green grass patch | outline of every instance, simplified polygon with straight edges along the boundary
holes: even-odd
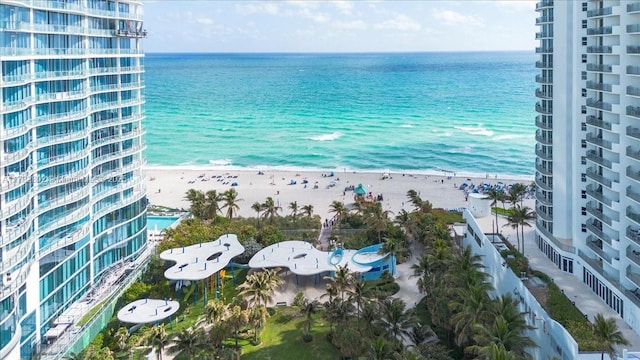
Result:
[[[399,286],[393,279],[389,280],[385,279],[379,279],[377,280],[371,280],[366,282],[366,288],[368,293],[378,298],[386,298],[398,292],[399,290]]]
[[[76,325],[80,327],[84,326],[97,312],[101,310],[102,306],[110,299],[106,299],[101,302],[92,308],[88,313],[84,315]]]
[[[548,288],[547,301],[545,307],[550,316],[564,326],[574,338],[578,344],[581,351],[596,351],[600,349],[598,342],[595,338],[591,324],[569,298],[553,283],[548,283]]]
[[[513,214],[514,210],[513,208],[491,207],[494,214],[497,213],[497,214],[502,216],[507,217],[511,216]]]
[[[432,214],[434,214],[438,220],[442,221],[446,224],[460,223],[464,223],[465,222],[462,215],[462,212],[453,212],[447,211],[443,209],[432,209]]]
[[[278,307],[275,315],[269,318],[261,334],[261,343],[256,346],[250,345],[246,340],[238,342],[243,346],[242,360],[298,360],[302,359],[331,360],[340,358],[340,352],[327,341],[326,336],[330,329],[328,322],[322,318],[322,312],[315,314],[311,333],[314,339],[308,343],[304,343],[302,339],[302,329],[304,318],[298,315],[299,311],[296,307]]]

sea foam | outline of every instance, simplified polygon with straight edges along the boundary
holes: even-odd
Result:
[[[320,142],[327,141],[332,141],[342,137],[343,134],[339,132],[333,132],[333,133],[314,136],[308,137],[306,138],[315,141],[322,141]]]

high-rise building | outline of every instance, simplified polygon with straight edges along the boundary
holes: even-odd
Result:
[[[34,345],[44,343],[44,334],[62,313],[90,291],[111,269],[139,256],[146,246],[146,198],[142,180],[143,148],[141,123],[144,116],[142,38],[147,34],[142,29],[142,2],[130,0],[0,0],[0,88],[2,99],[0,103],[0,298],[0,359],[28,358]]]
[[[572,273],[591,289],[636,331],[640,333],[640,271],[640,1],[601,0],[563,1],[543,0],[536,4],[539,46],[535,51],[539,54],[537,84],[536,183],[538,188],[536,198],[537,223],[536,240],[539,247],[561,270]]]

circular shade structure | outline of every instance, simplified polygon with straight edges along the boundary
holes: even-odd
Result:
[[[170,300],[148,299],[140,299],[128,304],[118,311],[117,316],[120,321],[128,323],[139,324],[154,323],[165,319],[176,313],[180,306],[177,301]]]
[[[348,266],[349,270],[362,273],[366,273],[372,269],[372,265],[364,264],[354,260],[354,255],[359,252],[355,250],[349,250],[337,249],[331,252],[326,252],[316,249],[312,244],[302,241],[285,241],[268,246],[256,253],[250,260],[248,265],[252,268],[264,268],[283,267],[287,268],[296,275],[314,275],[326,272],[332,272],[336,271],[338,266]]]
[[[160,259],[177,262],[176,264],[165,271],[164,276],[170,280],[193,280],[193,281],[205,279],[223,269],[228,265],[232,258],[243,253],[245,249],[239,242],[235,234],[227,234],[212,242],[202,243],[180,248],[174,248],[163,251],[160,255]]]

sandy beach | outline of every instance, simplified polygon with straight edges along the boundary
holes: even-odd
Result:
[[[232,188],[232,183],[241,199],[239,215],[245,217],[257,215],[250,207],[255,202],[264,202],[267,197],[272,197],[282,209],[280,215],[290,215],[289,204],[296,200],[299,207],[310,204],[314,206],[314,213],[324,218],[330,218],[329,207],[334,199],[348,204],[353,203],[354,197],[353,191],[345,191],[346,187],[362,185],[375,197],[381,193],[383,208],[396,214],[402,209],[411,210],[412,206],[407,200],[407,191],[412,189],[418,191],[423,199],[429,200],[437,208],[458,208],[466,206],[465,195],[458,187],[464,182],[478,184],[486,182],[496,184],[499,180],[506,184],[520,182],[528,185],[533,180],[525,177],[517,179],[488,174],[484,178],[461,176],[445,173],[441,175],[433,175],[402,173],[376,173],[347,171],[333,172],[299,171],[284,171],[269,169],[261,170],[234,170],[207,168],[150,167],[145,167],[148,198],[151,204],[188,209],[189,205],[185,198],[185,193],[191,188],[204,191],[215,190],[220,193]]]

